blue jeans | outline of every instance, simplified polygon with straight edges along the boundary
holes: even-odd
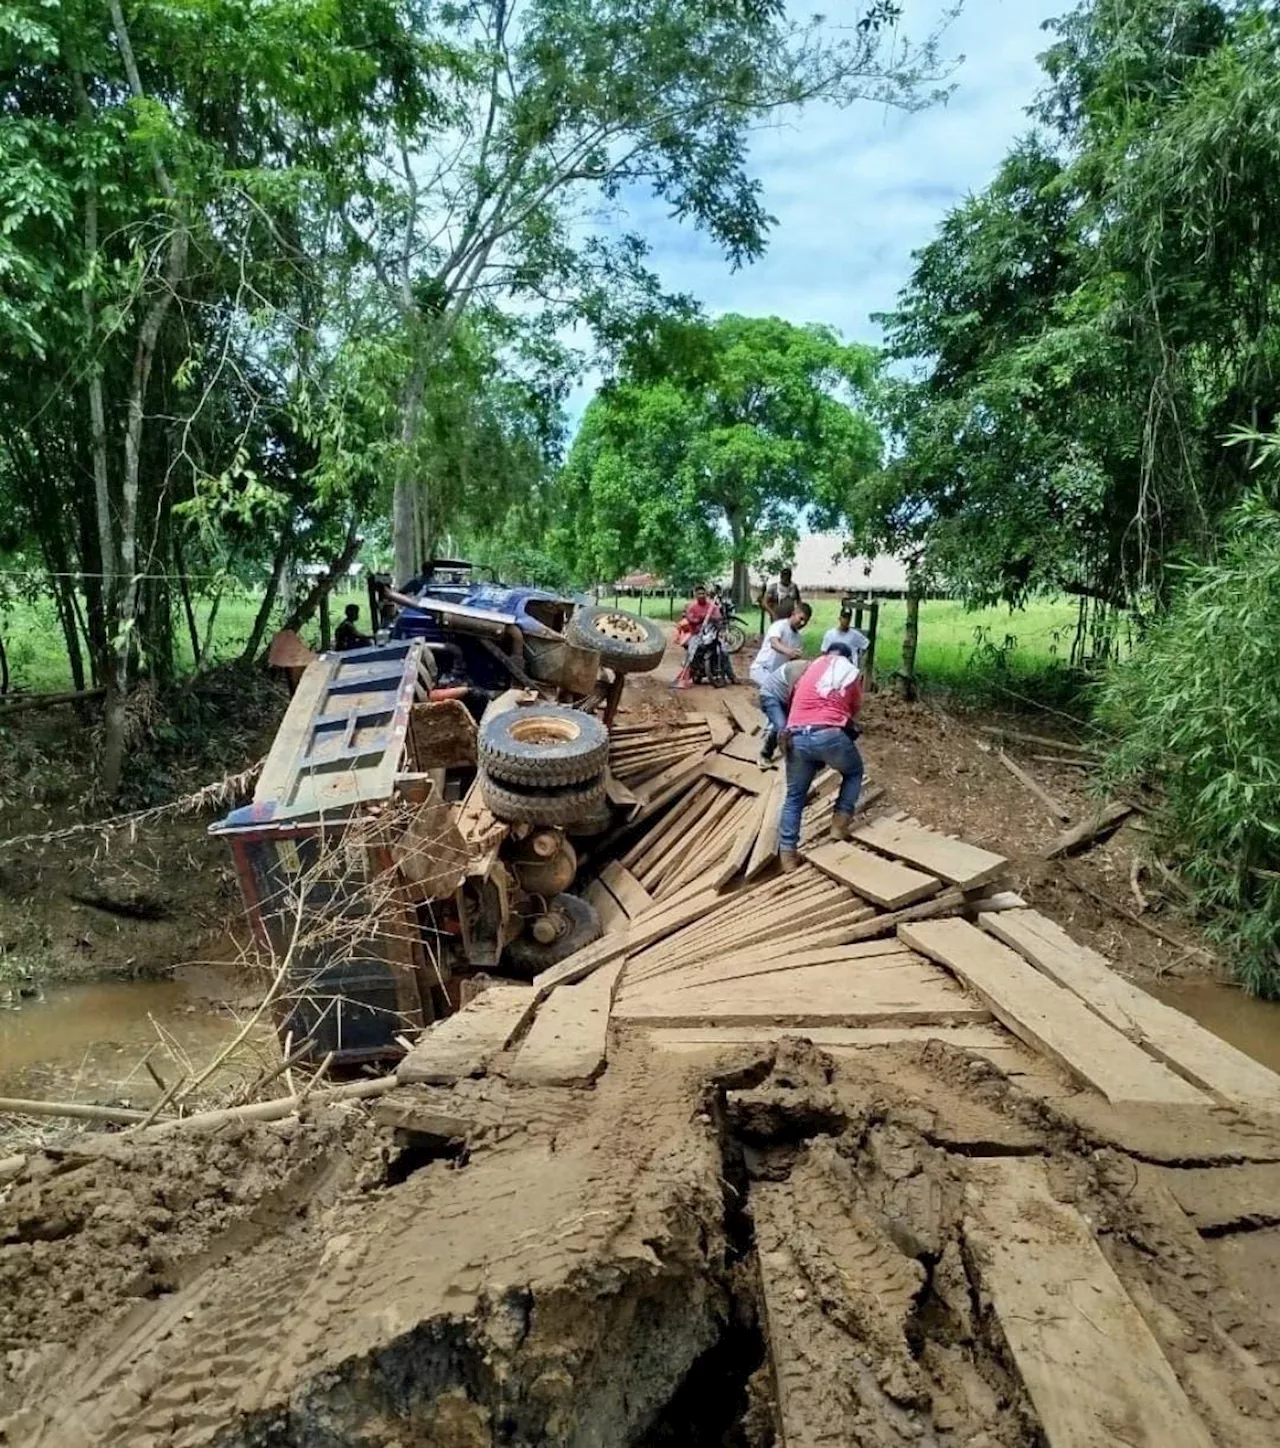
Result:
[[[779,734],[786,727],[787,717],[787,705],[778,697],[766,694],[762,691],[759,696],[760,706],[767,719],[767,726],[762,735],[761,752],[765,758],[772,758],[776,748]]]
[[[786,791],[779,832],[780,849],[793,852],[798,846],[805,800],[821,765],[828,765],[843,777],[834,808],[836,813],[851,814],[858,800],[864,771],[863,761],[856,743],[840,729],[805,727],[792,733],[786,769]]]

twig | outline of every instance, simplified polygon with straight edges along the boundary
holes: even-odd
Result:
[[[1054,819],[1062,823],[1069,822],[1072,813],[1059,801],[1052,796],[1018,765],[1002,749],[997,751],[997,757],[1002,764],[1046,809]]]
[[[169,1088],[163,1078],[150,1061],[150,1054],[155,1049],[154,1045],[144,1058],[142,1063],[158,1089],[163,1093],[167,1092]]]
[[[1217,969],[1221,968],[1221,961],[1206,950],[1182,941],[1129,909],[1109,899],[1080,881],[1064,866],[1061,872],[1064,879],[1078,891],[1110,911],[1142,929],[1157,939]]]
[[[300,1113],[308,1098],[326,1076],[336,1056],[336,1052],[331,1050],[327,1054],[319,1067],[298,1098],[297,1109]]]
[[[232,1104],[246,1104],[260,1095],[264,1089],[307,1055],[314,1042],[314,1037],[308,1036],[291,1055],[287,1056],[238,1093],[240,1099]]]
[[[154,1104],[143,1120],[135,1127],[130,1127],[129,1132],[140,1131],[156,1120],[178,1091],[187,1078],[188,1073],[184,1072],[179,1074],[171,1086],[167,1088]]]

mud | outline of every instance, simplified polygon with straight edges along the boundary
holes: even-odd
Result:
[[[448,1088],[404,1088],[372,1115],[353,1108],[302,1124],[234,1131],[154,1149],[113,1141],[110,1161],[44,1154],[5,1189],[0,1211],[0,1443],[15,1445],[294,1445],[719,1444],[756,1448],[791,1437],[812,1442],[1030,1448],[1044,1440],[983,1291],[982,1266],[965,1242],[965,1190],[979,1163],[994,1156],[1031,1155],[1049,1162],[1054,1193],[1083,1213],[1218,1443],[1274,1443],[1280,1408],[1280,1330],[1266,1284],[1239,1255],[1248,1233],[1202,1238],[1175,1200],[1178,1168],[1153,1168],[970,1054],[939,1043],[826,1053],[802,1041],[661,1059],[640,1039],[623,1041],[594,1090],[520,1090],[493,1076]],[[1214,1174],[1198,1170],[1197,1199],[1212,1199]]]

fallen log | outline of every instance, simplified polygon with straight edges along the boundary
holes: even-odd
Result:
[[[1061,802],[1057,800],[1002,750],[998,750],[998,757],[1003,766],[1043,805],[1054,818],[1061,822],[1068,822],[1072,814]]]
[[[1046,860],[1079,853],[1110,836],[1136,810],[1134,805],[1121,802],[1112,802],[1104,807],[1096,814],[1084,820],[1058,837],[1040,856]]]
[[[58,1102],[19,1098],[0,1098],[0,1115],[50,1116],[126,1125],[140,1124],[148,1120],[148,1112],[123,1108],[104,1107],[89,1103]]]
[[[4,697],[0,697],[0,720],[21,712],[64,704],[100,698],[105,695],[105,688],[100,687],[82,691],[76,691],[52,694],[27,695],[16,697],[11,701]]]
[[[1064,752],[1088,755],[1095,755],[1099,752],[1096,747],[1079,744],[1051,737],[1022,732],[998,726],[979,725],[979,732],[1028,744],[1046,747]]]

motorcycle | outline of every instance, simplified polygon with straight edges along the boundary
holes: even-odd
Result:
[[[726,622],[714,612],[707,617],[694,637],[688,663],[681,678],[688,680],[686,685],[708,683],[716,687],[724,687],[736,682],[729,650],[726,644]]]
[[[745,645],[748,633],[748,627],[746,621],[734,611],[731,599],[717,589],[713,590],[712,597],[719,607],[723,619],[722,645],[730,656],[739,653]]]

